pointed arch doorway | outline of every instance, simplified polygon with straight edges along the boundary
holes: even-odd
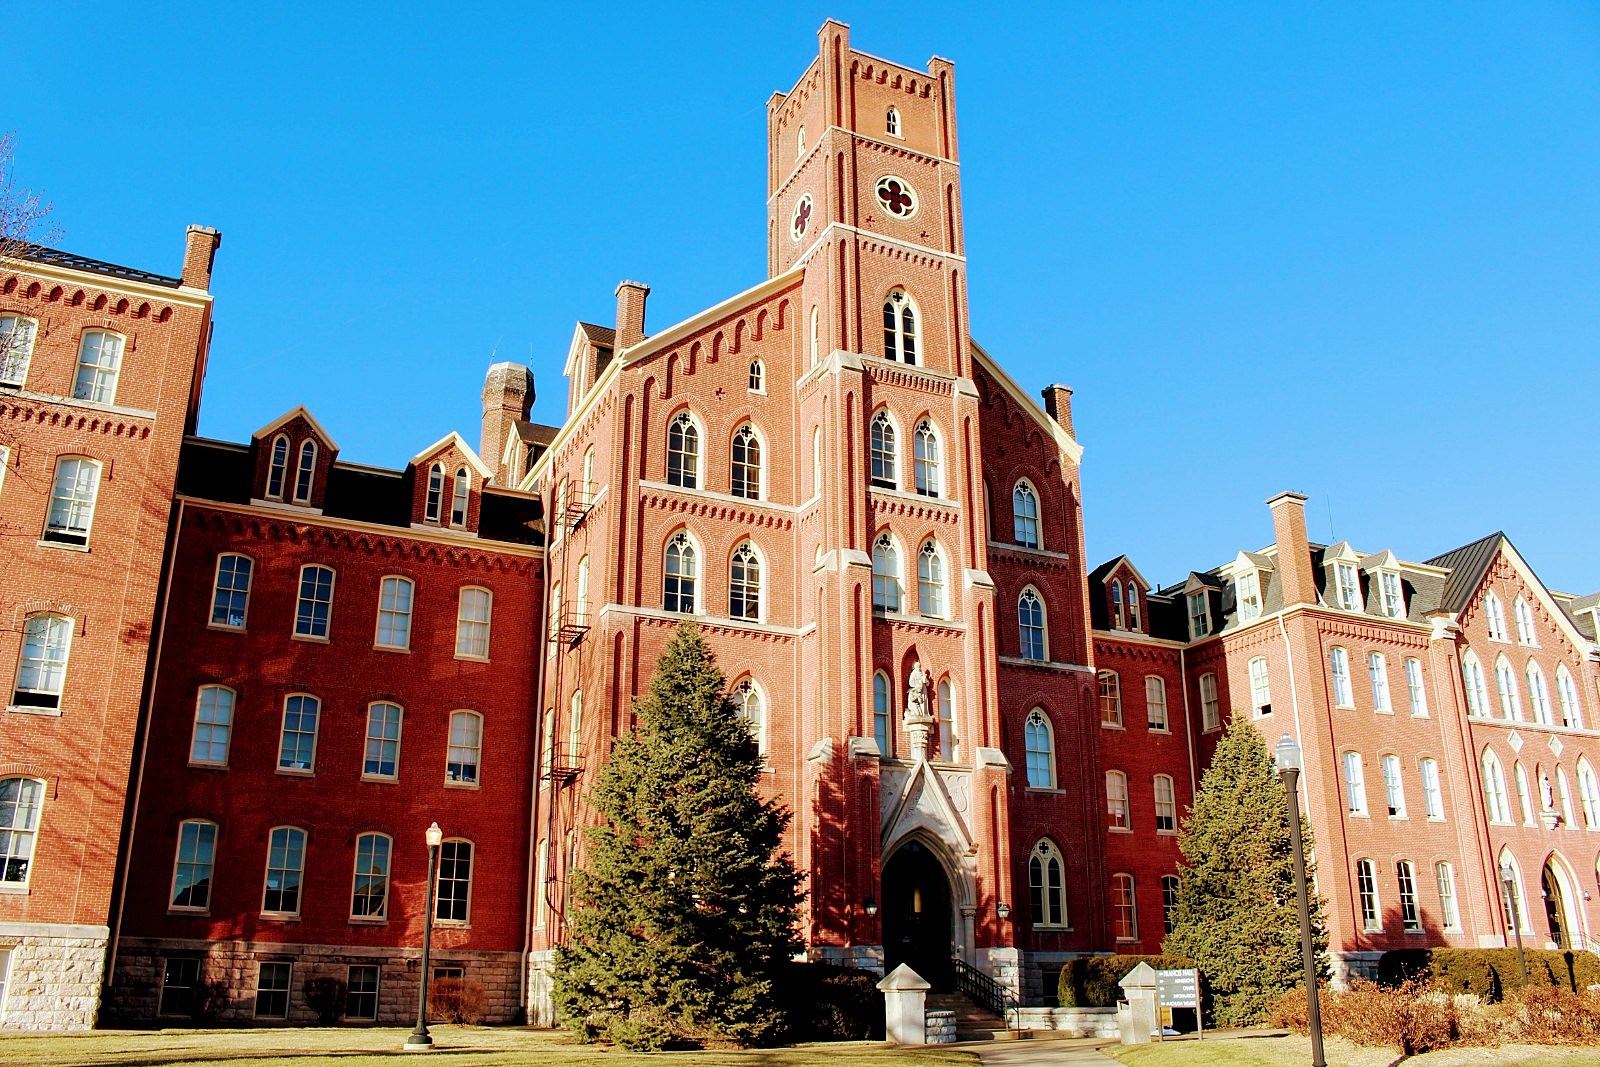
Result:
[[[938,857],[923,843],[913,840],[901,845],[884,864],[882,876],[882,922],[886,972],[904,963],[932,984],[934,992],[951,988],[953,955],[955,950],[955,921],[950,879]]]
[[[1560,949],[1571,949],[1578,944],[1582,934],[1581,926],[1576,922],[1573,907],[1572,884],[1556,857],[1553,853],[1547,860],[1541,872],[1541,888],[1544,901],[1549,938]]]

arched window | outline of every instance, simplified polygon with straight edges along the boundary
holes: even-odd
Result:
[[[51,709],[60,709],[64,685],[64,679],[75,621],[66,615],[36,614],[27,617],[24,623],[22,644],[16,684],[11,704],[16,707]]]
[[[8,313],[0,316],[0,384],[19,387],[25,384],[29,364],[34,347],[37,325],[36,320]]]
[[[1600,829],[1600,779],[1597,779],[1594,769],[1585,757],[1580,756],[1577,767],[1579,797],[1584,816],[1586,827],[1591,830]]]
[[[1349,670],[1349,660],[1347,650],[1339,646],[1335,646],[1330,649],[1330,668],[1334,693],[1334,699],[1336,707],[1354,708],[1353,691]]]
[[[459,593],[455,654],[456,658],[488,659],[490,651],[491,620],[492,612],[492,594],[490,590],[477,587],[463,587]]]
[[[280,771],[310,773],[314,771],[320,713],[320,699],[308,694],[290,694],[285,700],[280,740],[280,747],[277,766]]]
[[[918,557],[918,578],[919,610],[922,615],[937,618],[945,618],[945,569],[942,555],[936,543],[931,539],[923,544]]]
[[[1490,708],[1485,677],[1481,664],[1474,652],[1469,649],[1464,654],[1462,660],[1462,669],[1466,698],[1470,714],[1479,717],[1488,717]]]
[[[1119,581],[1113,579],[1110,589],[1113,627],[1117,629],[1125,629],[1125,623],[1123,607],[1122,588]]]
[[[873,576],[873,606],[875,610],[897,612],[901,610],[901,589],[898,551],[890,534],[885,532],[880,534],[874,543],[872,554]]]
[[[879,411],[871,422],[870,433],[871,484],[878,487],[893,489],[898,488],[897,473],[897,449],[896,430],[886,411]]]
[[[1138,939],[1137,913],[1134,876],[1126,873],[1117,873],[1112,876],[1111,885],[1113,933],[1118,941],[1134,941]]]
[[[940,681],[937,688],[937,710],[939,726],[939,751],[944,760],[951,762],[959,760],[959,744],[951,681],[946,677]]]
[[[102,330],[89,330],[84,333],[81,341],[73,394],[74,398],[104,404],[114,404],[124,340],[120,335]]]
[[[283,497],[288,465],[289,443],[287,436],[280,434],[274,438],[271,446],[266,494],[268,499],[281,500]]]
[[[585,452],[582,460],[581,473],[582,477],[581,490],[583,497],[581,503],[586,506],[593,503],[595,494],[595,450],[591,445]]]
[[[809,325],[809,351],[810,355],[809,364],[811,368],[815,368],[820,360],[820,309],[814,305],[811,310]]]
[[[1562,717],[1562,725],[1572,728],[1582,728],[1582,717],[1578,689],[1565,663],[1558,665],[1556,674],[1558,696]]]
[[[226,766],[228,762],[235,700],[235,691],[222,686],[208,685],[200,687],[197,699],[195,720],[191,744],[190,764],[209,766]]]
[[[1435,865],[1436,882],[1440,898],[1442,926],[1446,931],[1455,931],[1460,929],[1459,911],[1452,867],[1448,862],[1440,862]]]
[[[735,551],[732,557],[730,569],[730,600],[729,613],[731,618],[758,622],[760,615],[761,589],[761,563],[751,544],[746,542]]]
[[[894,107],[889,107],[886,113],[886,124],[885,129],[886,133],[892,136],[898,137],[902,136],[901,129],[901,117],[898,109]]]
[[[735,687],[732,696],[738,710],[738,715],[748,728],[760,754],[764,757],[767,751],[767,722],[765,705],[761,692],[751,679],[746,678]]]
[[[1500,697],[1502,715],[1508,721],[1522,721],[1523,717],[1521,702],[1514,671],[1506,657],[1502,655],[1497,658],[1495,669],[1496,682]]]
[[[914,479],[916,492],[921,495],[938,498],[942,495],[942,477],[940,441],[930,420],[924,419],[917,424],[914,433]]]
[[[1161,676],[1147,675],[1145,679],[1147,714],[1147,725],[1149,729],[1157,731],[1166,731],[1170,729],[1169,722],[1165,681]]]
[[[806,130],[803,124],[798,127],[796,138],[796,147],[797,159],[801,156],[803,156],[806,149]]]
[[[1039,548],[1041,543],[1039,534],[1040,528],[1039,508],[1037,496],[1031,484],[1026,481],[1019,481],[1013,490],[1014,540],[1017,545],[1028,548]]]
[[[664,610],[692,615],[695,611],[697,574],[697,551],[686,533],[680,531],[668,540],[665,552]]]
[[[471,482],[467,468],[463,467],[455,472],[452,498],[451,523],[452,527],[461,527],[466,525]]]
[[[1527,775],[1520,762],[1515,762],[1513,769],[1513,776],[1521,813],[1522,823],[1527,826],[1535,826],[1535,814]]]
[[[1130,580],[1126,587],[1128,628],[1138,632],[1142,629],[1140,619],[1140,592],[1136,585]]]
[[[414,586],[411,580],[398,576],[386,576],[380,580],[380,592],[375,643],[378,647],[404,650],[409,649],[409,644]]]
[[[444,484],[444,470],[441,463],[433,463],[429,468],[426,491],[424,521],[430,523],[439,523],[441,519]]]
[[[350,915],[353,920],[379,920],[386,917],[392,843],[388,836],[380,833],[368,833],[357,836]]]
[[[732,443],[731,490],[733,496],[749,499],[759,499],[761,495],[761,482],[762,446],[752,426],[746,422],[735,432]]]
[[[1018,599],[1018,614],[1021,655],[1023,659],[1042,662],[1048,660],[1048,645],[1045,608],[1042,599],[1031,586],[1024,589]]]
[[[1101,669],[1097,675],[1102,726],[1120,727],[1124,725],[1121,693],[1120,688],[1120,678],[1117,672],[1107,669]]]
[[[1399,902],[1403,929],[1408,932],[1422,932],[1422,925],[1416,890],[1416,879],[1414,866],[1410,860],[1401,860],[1396,863],[1396,870]]]
[[[900,288],[890,291],[884,303],[884,331],[885,357],[890,360],[896,360],[915,365],[917,361],[917,315],[914,305],[905,291]]]
[[[534,927],[544,926],[548,909],[548,885],[550,878],[550,841],[547,837],[539,840],[536,852],[535,897]]]
[[[217,834],[217,824],[204,820],[184,820],[179,829],[169,907],[175,910],[207,911],[209,907]]]
[[[483,716],[471,710],[459,710],[451,713],[449,723],[449,738],[447,756],[446,784],[478,785],[483,729]]]
[[[331,607],[336,573],[331,567],[309,564],[301,567],[293,636],[324,640],[328,639],[331,620]]]
[[[1508,849],[1502,849],[1499,855],[1500,890],[1496,895],[1501,899],[1502,907],[1510,909],[1505,916],[1508,929],[1516,929],[1525,934],[1532,933],[1531,926],[1525,907],[1520,866]],[[1504,887],[1508,882],[1510,886],[1509,896]]]
[[[463,839],[446,839],[441,845],[435,905],[435,922],[447,924],[464,924],[469,922],[472,873],[476,847],[473,842]]]
[[[824,484],[822,454],[822,439],[821,426],[813,428],[812,440],[813,448],[812,480],[811,493],[812,497],[820,497]]]
[[[1034,708],[1025,721],[1024,733],[1027,783],[1031,788],[1055,788],[1055,761],[1052,726],[1041,708]]]
[[[874,736],[880,755],[888,757],[893,756],[893,743],[891,688],[887,675],[882,672],[874,674],[873,687],[873,722]]]
[[[397,778],[403,713],[399,705],[385,700],[371,703],[368,709],[363,769],[363,777],[390,780]]]
[[[1171,776],[1158,773],[1153,781],[1156,822],[1157,833],[1176,833],[1176,802],[1174,782]]]
[[[11,887],[26,887],[35,850],[40,811],[45,793],[43,781],[25,777],[0,778],[0,885]]]
[[[270,831],[262,909],[263,914],[289,916],[298,915],[300,910],[300,891],[304,868],[305,848],[305,831],[296,827],[276,827]]]
[[[64,456],[57,459],[43,539],[50,542],[81,546],[87,544],[93,519],[101,471],[101,462],[83,456]]]
[[[764,365],[760,359],[753,359],[749,365],[748,374],[748,390],[753,393],[764,393]]]
[[[1368,811],[1364,779],[1364,763],[1360,753],[1349,751],[1342,754],[1346,794],[1347,812],[1352,815],[1366,815]]]
[[[686,488],[695,488],[698,483],[699,459],[699,431],[688,412],[681,412],[668,426],[667,480],[669,484]]]
[[[1392,707],[1388,682],[1385,655],[1380,652],[1371,652],[1368,656],[1369,675],[1372,691],[1374,710],[1378,712],[1392,712]]]
[[[317,447],[314,441],[306,440],[301,445],[297,467],[294,492],[294,503],[307,503],[311,499],[317,455]]]
[[[1064,862],[1061,851],[1048,839],[1039,841],[1031,854],[1029,863],[1031,911],[1033,926],[1062,927],[1066,925],[1064,882]]]
[[[1356,863],[1357,889],[1364,931],[1377,932],[1382,931],[1382,926],[1376,882],[1376,866],[1370,859],[1358,859]]]
[[[1505,613],[1502,602],[1494,592],[1490,590],[1485,597],[1485,616],[1490,639],[1503,642],[1510,642],[1509,634],[1507,630]]]
[[[1553,713],[1548,688],[1544,674],[1538,663],[1530,659],[1526,668],[1526,679],[1535,723],[1549,725],[1553,724]]]
[[[1503,768],[1498,758],[1492,750],[1485,748],[1481,759],[1483,784],[1488,818],[1491,823],[1509,824],[1511,820]]]
[[[1527,602],[1520,595],[1514,602],[1513,611],[1517,633],[1518,641],[1524,645],[1533,646],[1538,646],[1537,636],[1532,612]]]

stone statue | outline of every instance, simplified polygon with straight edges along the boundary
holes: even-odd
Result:
[[[906,716],[907,722],[928,720],[932,718],[929,712],[928,692],[929,678],[920,665],[920,661],[915,661],[909,678]]]

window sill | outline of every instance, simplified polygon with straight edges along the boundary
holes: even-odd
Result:
[[[259,917],[264,921],[284,923],[298,923],[301,919],[301,915],[297,913],[262,912]]]
[[[453,658],[458,661],[482,663],[486,663],[490,662],[490,658],[486,656],[468,655],[457,653]],[[552,645],[552,651],[554,650]]]
[[[1036,923],[1032,923],[1032,929],[1039,932],[1060,933],[1072,932],[1073,928],[1070,926],[1058,924]]]
[[[207,917],[211,914],[209,908],[189,908],[173,906],[169,906],[166,913],[170,916],[183,917]]]
[[[5,710],[9,713],[50,717],[61,717],[62,713],[61,708],[50,708],[22,705],[7,705]]]
[[[412,650],[408,647],[382,645],[374,643],[373,650],[393,653],[410,654]]]
[[[435,918],[433,926],[437,929],[441,928],[457,930],[471,930],[471,920],[462,921],[458,920],[443,920]]]
[[[309,643],[326,645],[331,643],[331,639],[327,636],[305,635],[297,633],[293,633],[290,640]]]
[[[227,771],[230,766],[226,763],[220,763],[190,760],[187,765],[192,769],[196,769],[220,771]]]
[[[315,778],[315,769],[308,769],[277,767],[275,773],[281,776],[300,778]]]
[[[1337,703],[1335,706],[1336,710],[1352,711],[1352,712],[1356,710],[1356,706],[1352,703]]]
[[[1171,736],[1172,732],[1171,727],[1163,726],[1148,725],[1148,732],[1156,734]]]
[[[1158,828],[1156,832],[1158,836],[1167,837],[1176,837],[1179,832],[1175,829],[1162,829]]]
[[[7,883],[0,883],[0,895],[24,896],[29,895],[31,891],[26,884],[18,885]]]
[[[1441,824],[1445,822],[1446,820],[1444,816],[1434,815],[1428,815],[1425,820],[1430,823],[1436,823]]]
[[[350,925],[371,927],[388,925],[389,919],[385,916],[350,916],[347,921]]]
[[[1057,787],[1052,787],[1034,786],[1030,785],[1025,787],[1026,792],[1032,793],[1061,795],[1065,793],[1064,789]]]
[[[367,783],[380,784],[398,784],[398,775],[376,775],[363,773],[360,777],[360,781]]]
[[[1131,834],[1135,831],[1130,827],[1120,827],[1112,826],[1107,828],[1109,833],[1127,834]]]
[[[1408,816],[1404,813],[1394,814],[1392,813],[1388,815],[1389,822],[1409,821]]]
[[[1348,818],[1370,820],[1370,814],[1366,812],[1347,812]]]
[[[1122,731],[1126,729],[1122,723],[1114,722],[1110,722],[1103,720],[1099,723],[1102,729],[1108,729]]]
[[[40,547],[83,553],[87,553],[91,550],[87,543],[81,544],[51,540],[41,538],[35,542]]]
[[[480,784],[475,782],[461,782],[446,780],[443,784],[444,788],[451,789],[472,790],[476,790],[480,789]]]
[[[236,626],[225,624],[212,622],[207,624],[207,629],[209,630],[242,634],[247,632],[246,626],[242,625]]]

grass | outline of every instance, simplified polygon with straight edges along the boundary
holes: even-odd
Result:
[[[1135,1046],[1114,1046],[1103,1049],[1107,1054],[1131,1067],[1303,1067],[1311,1062],[1309,1039],[1293,1036],[1220,1036],[1202,1041],[1177,1041]],[[1459,1047],[1403,1060],[1395,1049],[1357,1047],[1335,1036],[1326,1040],[1325,1050],[1328,1067],[1390,1067],[1402,1063],[1408,1067],[1532,1067],[1536,1065],[1594,1065],[1599,1058],[1595,1049],[1513,1045],[1495,1048]]]
[[[0,1065],[24,1067],[149,1067],[178,1064],[194,1067],[225,1064],[247,1064],[251,1067],[333,1067],[393,1067],[403,1061],[415,1067],[478,1067],[482,1065],[527,1065],[531,1067],[660,1067],[675,1064],[715,1067],[959,1067],[976,1067],[976,1057],[965,1052],[891,1048],[875,1042],[854,1042],[749,1051],[668,1053],[651,1056],[575,1044],[564,1034],[538,1030],[474,1028],[443,1025],[432,1027],[437,1051],[422,1056],[400,1052],[409,1028],[325,1029],[109,1031],[42,1036],[15,1034],[0,1036]]]

